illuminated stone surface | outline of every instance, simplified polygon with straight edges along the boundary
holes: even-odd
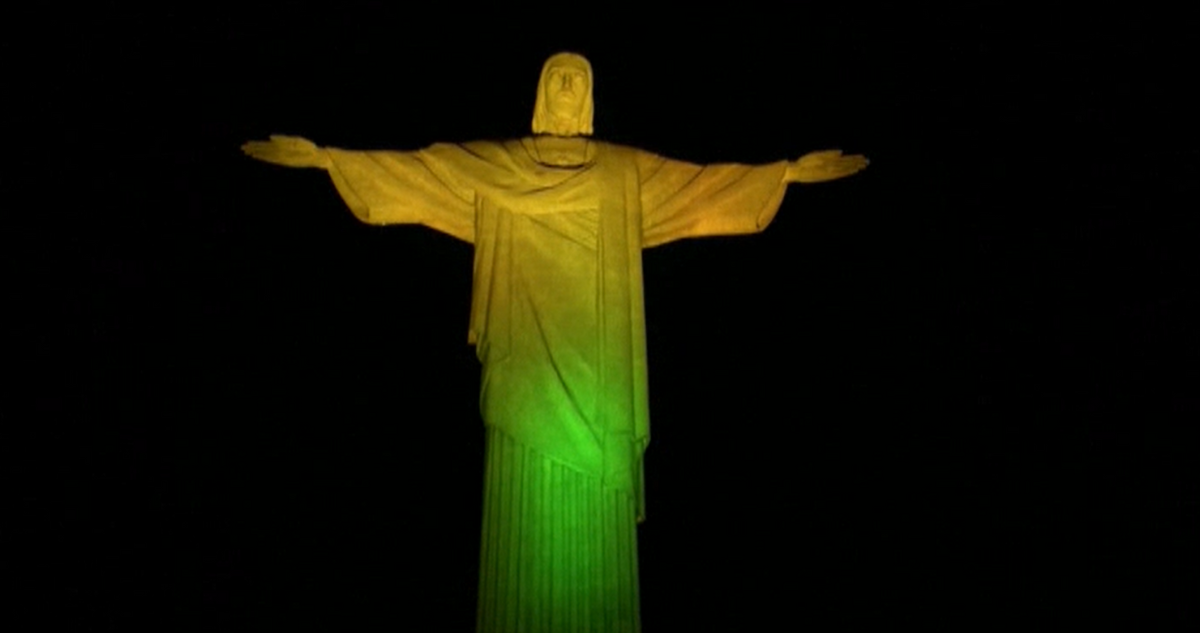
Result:
[[[370,224],[419,223],[474,244],[475,260],[469,338],[483,367],[481,411],[488,433],[478,631],[640,631],[637,578],[636,524],[644,515],[641,463],[649,438],[641,249],[688,237],[753,233],[763,230],[777,212],[789,182],[819,182],[851,175],[867,166],[866,158],[827,151],[761,166],[726,164],[699,166],[592,139],[592,68],[582,56],[564,53],[550,57],[541,73],[533,122],[534,136],[509,141],[435,145],[418,151],[353,151],[319,147],[302,138],[278,136],[242,146],[249,156],[285,166],[325,168],[348,206],[359,219]]]

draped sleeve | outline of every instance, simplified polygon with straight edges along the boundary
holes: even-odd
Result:
[[[764,165],[716,164],[703,166],[665,158],[638,150],[636,155],[643,220],[642,247],[650,247],[689,237],[757,233],[770,223],[782,202],[787,185],[784,179],[787,163],[783,161]]]
[[[330,162],[328,172],[337,190],[356,217],[365,223],[378,224],[418,223],[473,244],[475,236],[475,188],[470,175],[477,159],[464,146],[440,144],[412,152],[387,151],[352,151],[326,147]]]

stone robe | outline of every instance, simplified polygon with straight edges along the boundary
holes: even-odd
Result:
[[[548,157],[533,138],[438,145],[412,152],[329,150],[329,173],[343,199],[359,219],[370,224],[420,223],[473,244],[475,253],[470,337],[483,367],[481,411],[489,436],[479,630],[535,630],[544,619],[544,630],[572,630],[569,621],[607,622],[600,630],[637,630],[635,519],[644,517],[641,465],[649,434],[641,249],[687,237],[752,233],[765,229],[783,200],[786,161],[760,166],[725,164],[702,166],[666,159],[637,149],[580,138],[567,141],[567,154]],[[522,542],[542,559],[516,560]],[[575,532],[559,551],[545,543]],[[595,500],[566,499],[574,494]]]

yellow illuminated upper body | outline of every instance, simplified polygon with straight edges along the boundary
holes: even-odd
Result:
[[[867,167],[866,158],[830,150],[810,153],[796,160],[754,166],[734,164],[696,165],[593,139],[593,76],[588,60],[574,53],[552,55],[542,69],[532,123],[534,135],[523,139],[435,145],[416,151],[354,151],[320,147],[300,137],[280,136],[244,144],[243,150],[254,158],[287,166],[325,168],[354,215],[370,224],[420,223],[473,244],[476,262],[469,341],[476,344],[485,375],[481,405],[485,421],[528,446],[639,497],[641,454],[649,440],[641,263],[641,250],[682,238],[753,233],[765,229],[778,210],[788,184],[821,182],[848,176]]]

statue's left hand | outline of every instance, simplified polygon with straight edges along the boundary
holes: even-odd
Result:
[[[869,162],[865,156],[859,155],[843,155],[840,150],[823,150],[809,153],[788,165],[785,177],[787,182],[808,183],[822,182],[846,177],[865,169]]]

